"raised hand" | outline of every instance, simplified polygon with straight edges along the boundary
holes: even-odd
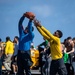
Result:
[[[37,26],[41,27],[40,21],[39,21],[36,19],[35,18],[33,24],[34,22],[34,26],[36,26],[37,28]]]

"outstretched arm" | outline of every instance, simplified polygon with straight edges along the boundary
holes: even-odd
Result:
[[[39,21],[35,19],[34,21],[34,25],[40,33],[44,38],[49,40],[50,38],[41,28],[42,26]]]
[[[20,19],[19,22],[18,26],[19,34],[21,34],[23,29],[23,24],[22,26],[23,21],[25,18],[24,14]]]
[[[32,21],[33,20],[29,19],[28,27],[28,31],[30,38],[34,38],[33,30]]]
[[[43,37],[44,37],[49,40],[53,40],[57,42],[57,37],[56,37],[52,34],[45,28],[42,26],[38,20],[34,20],[34,24]]]

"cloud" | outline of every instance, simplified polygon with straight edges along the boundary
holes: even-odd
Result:
[[[37,14],[41,16],[46,17],[50,16],[52,13],[52,8],[51,10],[50,6],[46,5],[41,5],[39,6],[35,6],[30,9],[32,10]]]

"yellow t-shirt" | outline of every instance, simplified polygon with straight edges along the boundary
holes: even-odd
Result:
[[[9,41],[7,42],[6,43],[5,52],[6,56],[8,54],[13,54],[14,50],[14,46],[13,42]]]
[[[45,28],[43,26],[39,27],[39,25],[37,28],[38,30],[44,38],[48,40],[50,43],[51,54],[52,60],[56,60],[62,58],[63,54],[62,56],[61,46],[60,39],[52,34]]]

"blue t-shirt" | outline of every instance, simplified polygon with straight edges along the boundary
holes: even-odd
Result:
[[[22,23],[25,17],[23,16],[22,16],[19,22],[19,50],[24,50],[25,51],[30,50],[31,44],[33,40],[34,36],[34,34],[32,30],[32,21],[29,21],[28,26],[28,33],[25,33],[23,28]]]

